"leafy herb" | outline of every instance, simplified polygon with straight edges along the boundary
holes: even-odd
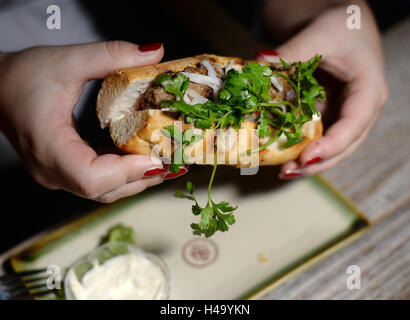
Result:
[[[168,74],[159,74],[155,80],[156,83],[164,86],[165,90],[169,93],[173,94],[180,99],[183,100],[184,95],[188,87],[189,83],[189,79],[185,76],[183,74],[179,73],[172,79],[170,75]]]
[[[295,62],[289,65],[281,59],[281,63],[286,71],[295,69],[293,74],[289,77],[282,73],[273,73],[270,67],[251,62],[242,68],[242,72],[232,69],[227,72],[224,78],[224,84],[214,101],[208,101],[202,104],[189,105],[183,99],[189,84],[189,79],[180,73],[175,76],[167,74],[161,74],[155,79],[156,83],[161,84],[167,92],[175,96],[177,100],[165,100],[161,102],[161,107],[171,107],[183,114],[187,123],[194,123],[196,128],[208,129],[226,128],[230,126],[238,130],[247,114],[259,113],[257,130],[260,138],[270,136],[272,132],[276,133],[270,140],[257,148],[246,151],[249,153],[256,152],[267,147],[279,139],[282,134],[286,136],[287,140],[283,147],[288,148],[304,140],[302,128],[303,124],[312,120],[313,116],[318,113],[315,107],[315,101],[325,100],[325,92],[323,87],[319,85],[313,75],[321,59],[321,55],[317,55],[305,62]],[[175,196],[182,198],[186,198],[195,202],[192,208],[193,215],[198,215],[202,218],[199,223],[191,225],[194,234],[199,235],[203,234],[207,237],[213,235],[217,230],[226,232],[235,221],[232,212],[237,209],[226,202],[215,203],[211,198],[210,192],[217,166],[215,155],[215,163],[208,189],[208,201],[204,208],[199,205],[194,193],[194,185],[188,181],[186,187],[186,193],[178,191]],[[183,133],[177,128],[172,125],[164,128],[168,136],[172,138],[176,147],[170,168],[171,172],[178,172],[181,165],[185,164],[184,150],[187,145],[194,143],[199,136],[187,133],[190,129]],[[294,102],[287,100],[270,102],[269,90],[271,86],[271,77],[279,77],[286,80],[293,87],[296,97]]]
[[[175,146],[174,152],[172,160],[170,167],[170,171],[173,173],[178,173],[181,166],[185,164],[185,155],[184,151],[187,146],[196,142],[202,139],[202,135],[198,135],[194,133],[192,129],[187,129],[183,134],[175,125],[171,125],[164,128],[166,135],[173,139]]]
[[[258,136],[263,137],[270,135],[269,126],[276,130],[278,136],[283,134],[288,138],[283,147],[288,148],[304,140],[302,129],[303,124],[312,120],[313,115],[318,113],[315,107],[315,101],[325,100],[325,92],[323,87],[319,85],[313,75],[321,59],[320,54],[305,62],[295,62],[288,65],[284,60],[280,61],[287,71],[294,67],[296,70],[290,78],[281,73],[272,73],[270,67],[251,62],[246,64],[241,73],[234,69],[229,70],[225,76],[225,84],[214,101],[208,101],[203,104],[189,105],[182,99],[189,84],[189,79],[179,73],[173,80],[168,74],[160,74],[155,81],[162,84],[167,92],[179,97],[178,101],[172,100],[161,101],[161,107],[172,107],[184,114],[188,123],[194,123],[195,127],[204,129],[213,128],[225,128],[229,126],[238,129],[244,120],[244,116],[255,112],[259,112]],[[290,83],[295,91],[296,97],[295,103],[286,100],[277,102],[270,102],[269,89],[271,85],[270,76],[283,78]],[[288,108],[286,114],[277,106],[284,106]],[[249,153],[261,150],[266,144],[254,150],[248,150]],[[267,117],[267,111],[272,115],[273,119]],[[276,141],[278,137],[274,136],[271,140]]]
[[[110,229],[107,234],[107,235],[103,237],[100,244],[104,244],[110,242],[126,242],[131,244],[135,244],[135,239],[134,230],[130,227],[125,226],[122,224],[118,224]]]
[[[236,207],[232,207],[228,202],[224,201],[217,203],[212,200],[211,195],[211,190],[217,166],[216,154],[214,166],[208,187],[208,200],[204,208],[200,206],[194,192],[194,186],[191,181],[187,181],[186,188],[186,192],[176,191],[175,197],[184,198],[194,201],[192,208],[193,215],[200,216],[201,219],[199,223],[192,223],[191,226],[194,235],[204,235],[208,237],[212,236],[217,230],[224,232],[229,230],[229,225],[235,224],[235,218],[232,213],[238,208]]]

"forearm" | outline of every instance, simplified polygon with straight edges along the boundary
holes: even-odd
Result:
[[[352,4],[359,5],[364,13],[370,10],[365,2],[366,1],[359,0],[354,2],[350,0],[305,0],[307,1],[290,0],[285,2],[274,0],[269,0],[265,7],[263,16],[265,29],[268,36],[280,41],[284,41],[288,39],[299,31],[314,19],[325,12],[332,9],[341,8],[345,13],[348,5]]]

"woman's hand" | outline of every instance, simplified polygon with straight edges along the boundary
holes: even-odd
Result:
[[[290,161],[282,166],[280,178],[291,178],[303,175],[314,175],[331,167],[354,151],[365,138],[374,124],[380,116],[383,105],[386,101],[388,94],[384,71],[384,66],[379,34],[375,22],[369,9],[364,2],[360,2],[361,14],[361,30],[349,30],[346,26],[346,5],[326,10],[320,15],[307,27],[276,50],[279,56],[289,62],[307,60],[316,54],[323,54],[323,59],[320,67],[342,82],[346,83],[343,96],[338,120],[327,129],[323,137],[311,143],[303,150],[298,161]],[[323,112],[336,112],[333,105],[324,103],[317,108]],[[268,52],[264,50],[259,58],[269,59]],[[327,83],[320,83],[326,87]]]
[[[105,154],[100,156],[81,139],[76,130],[72,115],[73,109],[79,99],[85,83],[90,80],[103,78],[111,71],[125,67],[158,63],[164,54],[162,44],[140,46],[120,41],[113,41],[60,47],[35,47],[20,52],[0,54],[0,73],[2,78],[0,84],[0,127],[16,149],[32,177],[39,183],[50,189],[63,189],[83,197],[103,202],[110,202],[140,192],[148,187],[162,182],[164,170],[161,160],[145,156]]]

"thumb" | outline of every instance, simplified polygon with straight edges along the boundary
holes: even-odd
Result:
[[[142,46],[137,45],[129,42],[116,40],[116,41],[97,42],[72,46],[71,58],[72,58],[71,64],[76,66],[70,70],[76,71],[78,78],[78,69],[84,78],[83,80],[99,79],[104,77],[109,73],[115,70],[127,67],[146,65],[158,63],[162,59],[164,52],[163,45],[159,43]],[[146,49],[150,49],[148,52]]]

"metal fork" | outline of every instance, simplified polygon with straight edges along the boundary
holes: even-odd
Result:
[[[36,269],[32,270],[5,274],[0,276],[0,292],[3,291],[6,299],[15,300],[26,299],[26,300],[47,295],[56,291],[53,289],[49,289],[47,286],[47,278],[49,278],[49,275],[47,275],[47,269]]]

